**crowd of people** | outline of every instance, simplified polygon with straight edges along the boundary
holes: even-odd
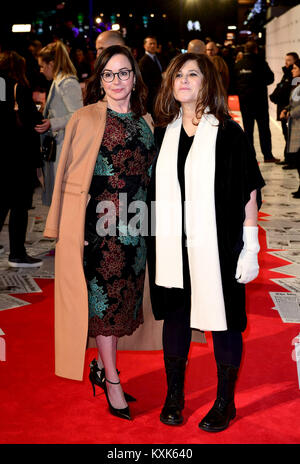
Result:
[[[152,308],[156,320],[163,320],[163,347],[167,386],[167,395],[160,416],[161,423],[178,426],[183,420],[185,374],[191,339],[191,328],[212,332],[217,373],[217,396],[212,408],[198,425],[203,431],[214,432],[225,430],[236,415],[234,391],[241,362],[243,345],[242,334],[248,324],[245,309],[245,285],[257,277],[259,270],[257,257],[259,250],[257,216],[264,182],[257,163],[253,140],[254,121],[258,124],[260,143],[265,162],[281,162],[273,156],[269,122],[267,86],[274,82],[274,75],[252,40],[239,49],[220,48],[212,41],[191,40],[185,54],[172,49],[170,56],[159,48],[155,37],[145,37],[143,56],[131,52],[118,32],[105,30],[95,41],[96,56],[78,49],[70,51],[60,40],[42,47],[36,42],[31,45],[33,64],[26,76],[24,58],[12,51],[0,53],[0,76],[6,87],[6,99],[1,102],[1,140],[8,156],[3,156],[5,194],[1,196],[0,231],[9,210],[10,267],[39,267],[43,261],[28,256],[24,245],[29,210],[38,178],[42,186],[44,204],[50,207],[44,235],[57,240],[55,252],[55,352],[56,374],[70,379],[82,380],[87,337],[95,338],[99,357],[91,362],[89,378],[95,394],[95,384],[103,389],[111,414],[123,419],[132,420],[128,403],[136,399],[122,390],[116,363],[118,338],[132,334],[143,322],[143,294],[147,261]],[[280,107],[278,113],[286,139],[284,166],[299,166],[299,58],[295,52],[287,54],[283,80],[278,87],[286,89],[285,100],[279,90],[271,97]],[[231,119],[227,101],[230,94],[238,94],[244,130]],[[140,214],[138,221],[134,222],[136,210],[128,209],[129,225],[124,222],[124,210],[133,202],[155,206],[155,214]],[[45,92],[44,102],[35,102],[32,90]],[[142,233],[144,219],[154,233]],[[46,80],[41,81],[37,74],[37,68]],[[293,196],[299,199],[300,188]]]

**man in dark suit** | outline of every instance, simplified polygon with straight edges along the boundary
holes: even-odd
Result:
[[[155,37],[149,36],[144,39],[144,43],[145,55],[140,59],[139,64],[140,69],[144,82],[148,89],[148,100],[147,109],[149,113],[153,115],[154,111],[154,107],[155,99],[161,83],[162,79],[162,65],[156,54],[157,46],[157,41]]]
[[[264,162],[275,162],[280,161],[274,157],[272,153],[271,134],[269,126],[268,94],[267,86],[274,82],[274,75],[267,63],[258,53],[258,49],[257,44],[253,41],[248,41],[245,46],[245,52],[243,58],[235,64],[235,80],[236,88],[239,98],[241,112],[243,121],[244,129],[252,145],[254,145],[253,140],[254,124],[256,119],[258,127],[261,150],[264,157]]]

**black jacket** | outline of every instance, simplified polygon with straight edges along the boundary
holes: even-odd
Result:
[[[243,59],[235,64],[235,87],[240,100],[250,104],[261,105],[267,101],[267,86],[274,82],[274,74],[264,59],[260,56],[256,54],[248,54],[250,53],[244,55]]]
[[[291,85],[293,77],[291,72],[293,65],[287,67],[282,67],[283,75],[281,81],[277,85],[275,89],[270,96],[270,100],[277,105],[277,120],[281,119],[280,118],[280,114],[283,109],[289,105],[289,100],[292,87]]]
[[[242,239],[243,225],[245,217],[245,206],[250,198],[250,194],[253,190],[258,189],[258,208],[261,204],[260,190],[264,185],[264,181],[259,170],[254,151],[241,127],[232,120],[227,120],[224,125],[219,127],[216,145],[215,197],[217,232],[221,274],[227,322],[228,329],[241,331],[245,330],[247,321],[245,307],[245,285],[237,283],[235,276],[237,261],[243,245]],[[156,319],[164,319],[172,306],[169,301],[172,297],[171,291],[155,284],[155,236],[148,235],[148,264],[151,302],[154,315]],[[155,202],[155,177],[156,161],[153,166],[153,172],[148,191],[148,211],[151,212],[151,202]],[[158,153],[164,136],[165,129],[155,129],[155,135]],[[149,225],[151,220],[149,216]]]
[[[22,125],[20,128],[17,124],[16,114],[14,110],[14,88],[15,82],[2,74],[2,79],[4,79],[6,88],[6,100],[0,102],[0,114],[1,122],[0,129],[1,151],[1,166],[0,187],[8,186],[10,190],[10,194],[16,197],[20,201],[31,195],[35,185],[36,179],[36,168],[41,166],[40,149],[40,136],[34,129],[35,125],[40,123],[43,117],[38,111],[32,99],[32,93],[30,88],[18,84],[16,91],[16,98],[19,109],[19,118]]]
[[[142,76],[144,82],[147,87],[148,91],[148,101],[147,110],[153,115],[153,107],[158,90],[159,90],[162,79],[162,75],[160,70],[158,66],[154,61],[149,55],[145,54],[139,62],[139,66]]]

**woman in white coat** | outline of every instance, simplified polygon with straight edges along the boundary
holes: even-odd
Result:
[[[243,342],[242,335],[247,323],[245,307],[245,284],[256,278],[259,270],[257,256],[259,249],[257,219],[257,212],[261,202],[260,191],[264,183],[257,164],[254,151],[241,127],[229,117],[224,90],[219,73],[206,55],[187,53],[173,58],[166,71],[164,80],[156,101],[156,123],[155,136],[158,153],[157,162],[153,165],[151,181],[148,190],[149,205],[155,203],[154,237],[148,237],[148,264],[152,309],[157,320],[163,320],[163,349],[168,391],[160,416],[161,422],[168,425],[178,425],[183,422],[185,369],[191,342],[191,328],[212,332],[214,351],[218,377],[217,398],[212,408],[199,424],[200,429],[210,432],[216,432],[226,429],[236,414],[234,398],[234,389],[241,362]],[[200,364],[199,368],[206,375]]]
[[[46,135],[54,136],[56,143],[56,156],[54,161],[45,161],[44,166],[44,171],[45,185],[42,200],[45,205],[50,206],[57,167],[63,143],[66,125],[73,113],[83,105],[81,88],[76,74],[76,70],[63,43],[59,41],[49,44],[40,51],[38,59],[41,73],[49,80],[53,80],[47,99],[43,113],[44,117],[42,124],[36,126],[36,131],[42,135],[42,145]]]

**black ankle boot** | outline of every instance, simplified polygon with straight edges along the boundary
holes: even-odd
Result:
[[[203,430],[210,432],[218,432],[226,429],[231,421],[236,415],[236,410],[234,402],[234,389],[239,369],[230,365],[217,364],[218,378],[217,398],[212,408],[199,424],[199,427]]]
[[[161,412],[160,417],[161,422],[168,425],[178,425],[182,423],[183,419],[181,412],[184,407],[184,382],[186,363],[186,359],[174,356],[167,356],[164,358],[168,389],[164,406]]]

